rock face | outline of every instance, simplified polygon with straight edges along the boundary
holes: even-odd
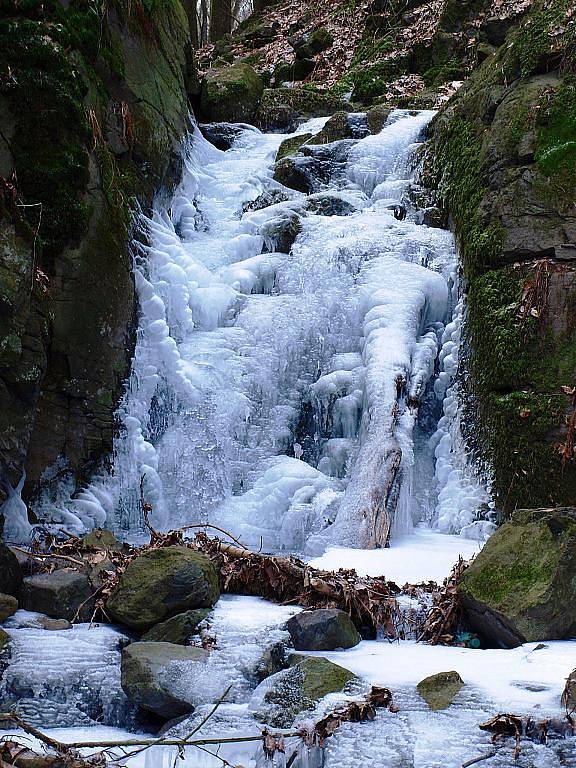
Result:
[[[571,714],[576,711],[576,669],[574,669],[567,678],[565,688],[562,696],[561,703],[565,708],[567,713]]]
[[[295,657],[303,659],[289,669],[278,672],[267,679],[255,690],[250,706],[258,720],[274,727],[290,727],[299,713],[314,707],[315,703],[329,693],[341,691],[347,683],[354,679],[354,675],[347,670],[320,657]]]
[[[141,707],[167,719],[178,717],[191,711],[194,707],[171,694],[163,680],[163,675],[173,662],[203,662],[208,656],[208,652],[201,648],[193,647],[185,647],[164,642],[139,642],[130,644],[122,651],[121,670],[121,681],[122,687],[127,696]]]
[[[142,641],[151,642],[165,642],[188,646],[191,636],[197,632],[198,625],[208,616],[210,611],[207,609],[199,609],[184,612],[176,615],[154,626],[142,637]]]
[[[49,573],[44,573],[25,578],[22,586],[20,602],[22,608],[41,613],[54,618],[72,620],[77,618],[83,621],[89,621],[92,615],[94,605],[91,596],[93,591],[86,575],[70,569],[64,569]]]
[[[0,623],[2,623],[8,618],[14,614],[18,608],[18,600],[12,596],[0,592]]]
[[[431,710],[436,711],[448,708],[465,683],[457,672],[452,671],[435,674],[424,679],[417,685],[418,692],[427,703]]]
[[[219,598],[218,576],[214,567],[206,555],[182,546],[171,546],[144,553],[131,562],[122,575],[116,588],[108,600],[106,609],[111,618],[129,627],[139,630],[144,630],[170,617],[191,609],[211,607]]]
[[[520,510],[490,538],[476,559],[464,574],[459,586],[459,592],[469,620],[475,629],[499,647],[513,647],[527,641],[562,639],[576,635],[576,616],[570,607],[576,604],[576,508],[560,509]]]
[[[187,128],[188,95],[196,89],[189,22],[181,2],[153,3],[145,11],[140,0],[127,13],[112,3],[96,15],[88,4],[75,1],[22,5],[0,19],[0,69],[13,73],[10,83],[0,86],[0,132],[4,138],[0,152],[0,175],[18,180],[16,192],[24,207],[0,204],[0,335],[4,340],[0,350],[0,461],[3,476],[14,488],[26,467],[25,499],[33,498],[41,476],[58,462],[58,479],[68,467],[71,479],[81,485],[111,446],[114,426],[113,417],[129,366],[135,305],[128,240],[131,218],[130,201],[136,198],[146,209],[160,185],[172,185],[180,164],[179,146]],[[36,232],[42,208],[40,232]]]
[[[250,64],[239,62],[230,66],[211,69],[206,75],[202,83],[200,103],[201,117],[207,121],[250,122],[254,116],[264,89],[262,81]]]
[[[17,596],[19,592],[22,582],[22,574],[20,565],[14,553],[5,545],[0,542],[0,592],[7,594]]]
[[[304,611],[294,616],[287,622],[286,627],[289,632],[293,644],[296,650],[311,650],[315,651],[328,650],[334,650],[338,648],[351,648],[358,644],[361,639],[348,614],[338,609],[320,609],[309,611]]]
[[[505,44],[473,74],[432,124],[425,177],[438,191],[439,202],[450,217],[457,238],[468,288],[467,338],[470,348],[464,396],[470,444],[493,471],[493,492],[505,519],[515,509],[574,504],[576,497],[576,463],[570,431],[574,410],[571,388],[576,372],[576,258],[576,155],[574,151],[576,92],[573,76],[567,74],[561,63],[572,58],[569,28],[561,26],[567,7],[565,0],[533,2],[524,21],[509,33]]]

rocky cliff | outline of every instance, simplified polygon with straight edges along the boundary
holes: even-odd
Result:
[[[147,209],[157,191],[171,187],[178,173],[181,143],[187,129],[188,95],[198,92],[188,18],[180,0],[111,0],[48,0],[44,2],[3,0],[0,7],[0,452],[2,481],[15,485],[26,468],[26,496],[36,493],[54,477],[70,474],[74,483],[87,476],[110,450],[114,431],[113,416],[130,364],[135,303],[128,242],[137,206]]]
[[[448,213],[459,244],[468,300],[467,334],[471,353],[462,385],[468,396],[468,423],[475,426],[469,440],[493,471],[495,497],[505,518],[517,507],[568,505],[576,498],[576,465],[574,456],[576,351],[576,45],[576,22],[573,5],[569,0],[534,2],[523,22],[509,33],[502,47],[492,53],[435,119],[427,164],[427,180]]]

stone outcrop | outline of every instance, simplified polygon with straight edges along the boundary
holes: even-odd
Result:
[[[561,509],[517,510],[509,522],[500,527],[488,541],[471,566],[465,571],[458,588],[469,624],[490,642],[501,647],[513,647],[528,641],[563,639],[573,637],[576,632],[576,616],[571,608],[576,602],[576,508]]]
[[[141,707],[166,719],[175,718],[192,711],[193,706],[170,691],[170,687],[166,680],[165,674],[172,664],[184,662],[202,663],[208,656],[208,652],[199,647],[186,647],[164,642],[137,642],[129,645],[122,651],[121,668],[121,681],[122,687],[127,696]]]
[[[568,71],[571,58],[571,30],[565,22],[569,4],[564,0],[534,3],[526,19],[510,32],[505,44],[478,69],[432,123],[425,178],[438,192],[438,201],[448,214],[459,245],[468,295],[467,339],[470,347],[467,376],[463,379],[469,444],[493,472],[493,492],[504,519],[515,509],[572,504],[576,496],[576,458],[574,454],[575,407],[572,389],[576,374],[576,186],[575,120],[576,86]]]
[[[134,559],[125,570],[106,604],[106,611],[113,620],[137,630],[145,630],[171,617],[188,610],[211,607],[219,598],[218,575],[209,558],[204,554],[182,546],[171,546],[148,551]]]
[[[361,638],[348,614],[341,610],[327,608],[300,612],[287,621],[286,627],[296,650],[307,650],[311,651],[334,650],[340,648],[351,648],[358,644]]]
[[[180,164],[179,148],[187,127],[188,96],[197,91],[188,18],[180,1],[143,6],[141,1],[107,4],[101,15],[79,0],[63,3],[52,0],[41,4],[15,4],[13,14],[4,13],[0,22],[0,178],[0,457],[0,478],[15,486],[26,469],[25,498],[32,498],[39,487],[67,473],[80,485],[111,447],[114,413],[129,366],[135,306],[128,241],[135,199],[146,209],[159,187],[173,184]]]

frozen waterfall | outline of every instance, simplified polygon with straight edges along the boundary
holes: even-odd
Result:
[[[461,306],[458,302],[455,247],[450,232],[420,224],[414,201],[416,159],[424,128],[434,113],[396,110],[380,134],[308,148],[320,172],[313,179],[311,196],[288,189],[273,180],[273,161],[284,136],[242,127],[231,149],[223,153],[207,142],[197,128],[190,140],[182,180],[168,208],[159,207],[143,223],[149,244],[141,246],[134,267],[141,314],[131,375],[119,414],[123,430],[116,441],[113,472],[48,512],[52,521],[75,531],[104,524],[134,538],[143,530],[140,493],[152,506],[151,522],[160,529],[210,522],[226,529],[250,546],[320,554],[330,543],[358,547],[383,546],[421,520],[437,521],[443,531],[457,532],[473,523],[487,495],[480,480],[468,479],[463,441],[457,439],[455,376]],[[326,121],[320,117],[303,124],[296,133],[317,133]],[[423,402],[437,416],[423,426],[418,412]],[[404,219],[393,214],[398,205],[408,212]]]

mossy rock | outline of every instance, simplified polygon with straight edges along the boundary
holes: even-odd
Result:
[[[13,596],[2,593],[0,593],[0,623],[2,623],[16,612],[18,608],[18,600]]]
[[[418,692],[426,702],[431,710],[436,711],[446,709],[450,706],[456,696],[464,685],[464,682],[458,673],[453,671],[434,674],[424,679],[418,683],[417,688]]]
[[[0,541],[0,591],[8,595],[18,596],[23,579],[21,566],[15,554],[4,544]]]
[[[308,657],[294,656],[291,660],[293,664],[289,669],[278,672],[267,679],[255,690],[251,704],[256,719],[275,727],[290,727],[298,715],[313,708],[318,701],[328,694],[342,691],[347,684],[355,678],[351,672],[321,657]]]
[[[573,637],[576,632],[576,615],[570,609],[576,602],[576,508],[520,510],[513,514],[512,520],[499,528],[488,541],[471,566],[466,570],[459,583],[458,590],[470,624],[490,642],[501,647],[514,647],[525,642],[541,640],[558,640]]]
[[[298,650],[320,651],[354,647],[360,642],[361,638],[348,614],[342,610],[329,608],[313,610],[307,610],[295,615],[287,622],[286,627],[290,635],[294,647]]]
[[[367,123],[371,133],[376,134],[380,133],[384,127],[392,110],[390,107],[378,104],[372,107],[368,110],[366,115],[367,119]]]
[[[348,104],[338,97],[309,87],[297,87],[291,88],[282,87],[264,90],[255,118],[255,125],[264,130],[293,129],[297,117],[314,117],[329,116],[340,110],[346,110]]]
[[[219,599],[218,575],[209,558],[204,554],[182,546],[170,546],[145,552],[131,561],[121,577],[117,586],[107,601],[106,611],[113,620],[137,630],[144,630],[179,613],[192,609],[209,608]]]
[[[123,547],[116,537],[111,531],[104,529],[95,529],[81,538],[84,546],[97,550],[110,551],[118,551]]]
[[[304,80],[314,71],[315,65],[314,59],[307,58],[303,59],[296,58],[294,61],[285,61],[281,62],[275,67],[274,74],[274,82],[278,84],[294,82],[298,82]]]
[[[263,82],[252,66],[241,61],[228,67],[213,68],[206,74],[202,83],[200,102],[200,109],[202,117],[205,121],[224,122],[248,122],[252,121],[264,89]]]
[[[283,141],[277,152],[276,161],[282,160],[283,158],[291,156],[297,153],[301,146],[312,138],[312,134],[300,134],[289,138]]]
[[[10,635],[2,629],[0,627],[0,654],[8,650],[10,642]]]
[[[348,113],[344,111],[339,111],[332,116],[326,123],[322,129],[308,142],[313,145],[318,145],[330,143],[341,140],[352,138],[353,133],[349,122]]]
[[[199,624],[210,614],[209,609],[198,609],[181,613],[157,624],[141,637],[142,641],[151,642],[165,642],[182,645],[189,645],[191,636],[197,633]]]
[[[273,179],[282,185],[291,189],[308,194],[312,191],[312,184],[310,179],[305,170],[305,161],[297,162],[295,158],[291,157],[285,157],[275,164]]]

